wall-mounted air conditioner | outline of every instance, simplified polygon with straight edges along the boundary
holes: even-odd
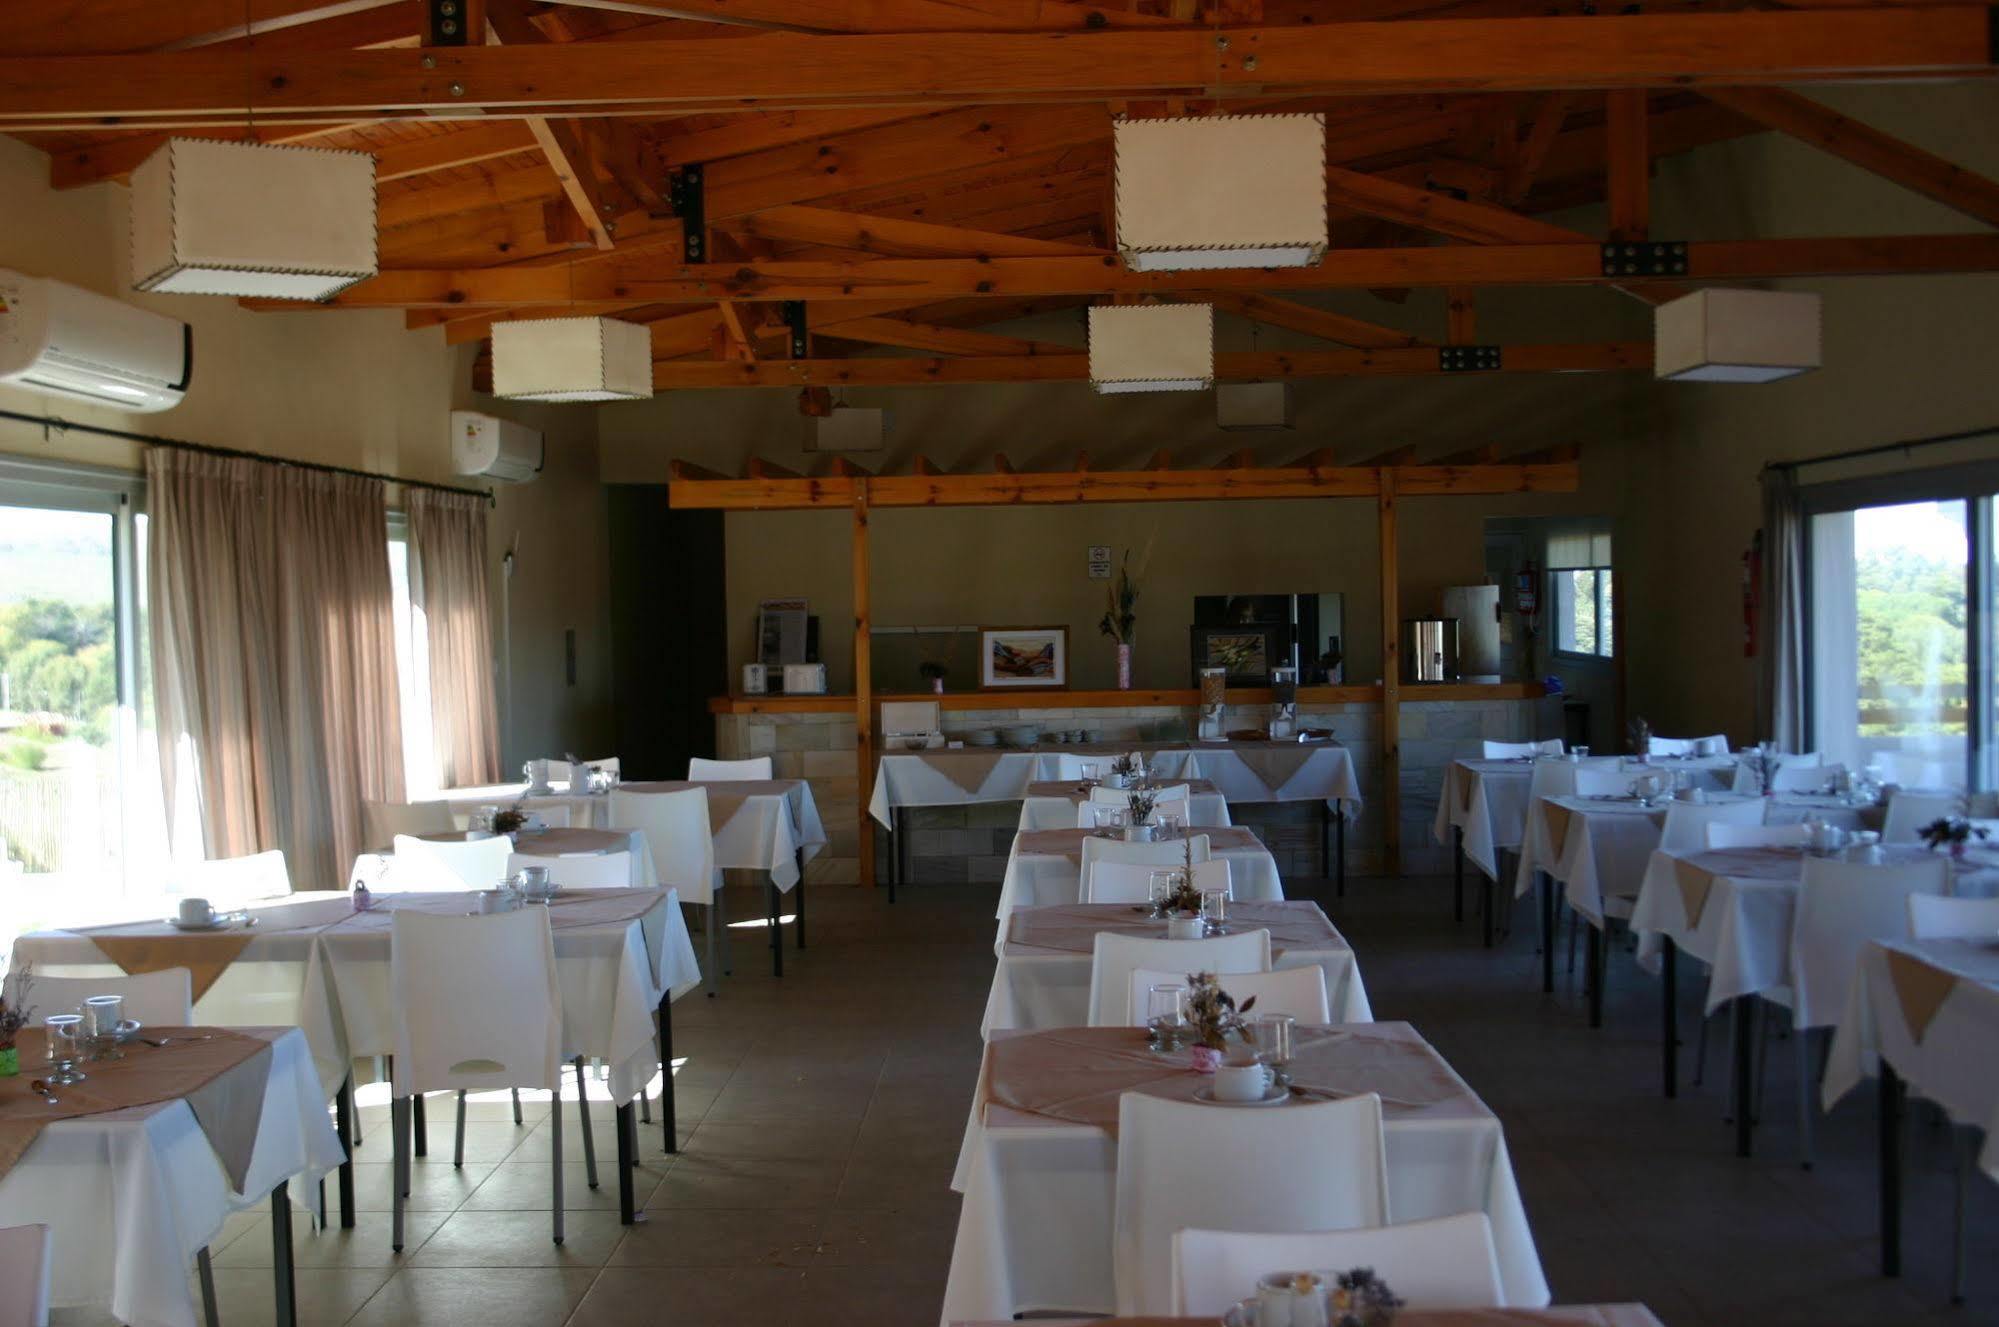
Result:
[[[542,469],[544,457],[544,438],[540,432],[518,423],[472,411],[452,411],[451,416],[453,467],[459,474],[480,475],[507,481],[532,480]]]
[[[65,283],[0,269],[0,382],[129,411],[156,413],[181,403],[192,375],[192,332],[186,323]]]

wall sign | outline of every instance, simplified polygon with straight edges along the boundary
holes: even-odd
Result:
[[[1090,579],[1107,579],[1111,578],[1113,562],[1111,546],[1088,546],[1088,574]]]

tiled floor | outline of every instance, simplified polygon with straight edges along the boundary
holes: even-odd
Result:
[[[737,929],[737,967],[718,1000],[692,995],[676,1007],[682,1154],[664,1158],[656,1126],[642,1134],[644,1225],[618,1226],[608,1107],[598,1116],[606,1168],[602,1190],[585,1188],[572,1099],[566,1127],[568,1240],[560,1249],[549,1240],[549,1131],[543,1102],[518,1129],[503,1102],[476,1105],[464,1170],[451,1168],[449,1107],[438,1098],[430,1159],[417,1167],[407,1248],[399,1260],[388,1251],[388,1138],[383,1107],[368,1107],[358,1182],[364,1213],[354,1233],[296,1231],[302,1321],[492,1327],[660,1323],[690,1327],[806,1322],[822,1327],[935,1324],[958,1210],[948,1184],[979,1059],[978,1023],[992,972],[992,887],[907,889],[894,907],[845,887],[814,890],[808,951],[787,951],[786,978],[773,981],[758,932]],[[1949,1151],[1943,1131],[1920,1121],[1912,1133],[1907,1276],[1897,1284],[1875,1276],[1872,1096],[1855,1097],[1821,1125],[1819,1165],[1807,1173],[1795,1162],[1789,1046],[1774,1042],[1760,1157],[1738,1162],[1720,1112],[1721,1037],[1710,1050],[1711,1085],[1668,1103],[1658,1095],[1655,984],[1621,956],[1613,966],[1606,1028],[1587,1031],[1576,989],[1540,995],[1528,921],[1496,952],[1481,951],[1473,923],[1453,928],[1444,881],[1356,881],[1332,914],[1357,948],[1378,1016],[1413,1021],[1501,1114],[1549,1277],[1560,1300],[1645,1299],[1669,1325],[1999,1323],[1999,1192],[1982,1180],[1974,1193],[1973,1277],[1969,1307],[1948,1309]],[[224,1327],[252,1327],[272,1316],[268,1218],[235,1219],[214,1253]]]

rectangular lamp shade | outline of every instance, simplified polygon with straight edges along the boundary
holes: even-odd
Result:
[[[558,402],[587,402],[650,398],[653,393],[650,329],[642,325],[601,317],[569,317],[494,323],[491,330],[494,395],[505,398]]]
[[[1214,306],[1203,304],[1161,304],[1157,305],[1098,306],[1089,309],[1088,357],[1091,383],[1100,394],[1203,389],[1212,385],[1214,374]]]
[[[376,159],[367,152],[172,137],[131,173],[132,288],[171,293],[312,300],[327,298],[377,273]]]
[[[1806,372],[1821,366],[1821,297],[1816,293],[1715,288],[1696,291],[1655,308],[1655,377],[1664,380],[1745,383],[1767,382]]]
[[[1118,121],[1113,125],[1117,246],[1131,271],[1308,266],[1318,263],[1328,243],[1325,124],[1322,114],[1271,114]]]

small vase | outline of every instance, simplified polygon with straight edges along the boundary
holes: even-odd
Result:
[[[1222,1061],[1222,1053],[1213,1047],[1197,1044],[1190,1049],[1190,1063],[1194,1072],[1202,1074],[1213,1074]]]
[[[1950,856],[1956,860],[1963,860],[1966,856],[1968,848],[1968,841],[1955,841],[1950,844]]]
[[[18,1047],[10,1046],[0,1050],[0,1078],[16,1076],[19,1072],[20,1068]]]
[[[944,694],[944,679],[940,677],[930,679],[932,693],[938,695]]]
[[[1124,829],[1124,841],[1132,843],[1150,843],[1155,841],[1155,826],[1147,824],[1127,825]]]
[[[1117,646],[1117,690],[1130,690],[1132,685],[1131,663],[1132,657],[1132,646],[1122,643]]]

